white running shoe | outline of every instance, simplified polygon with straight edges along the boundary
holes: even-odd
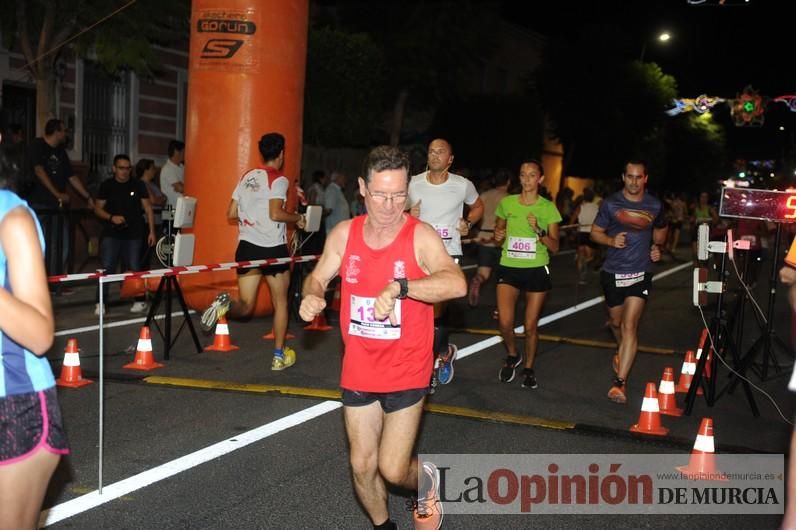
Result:
[[[130,311],[132,313],[142,313],[146,311],[149,305],[145,302],[139,301],[137,301],[131,306]]]

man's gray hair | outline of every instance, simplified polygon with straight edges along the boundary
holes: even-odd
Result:
[[[366,183],[370,183],[372,172],[379,172],[387,170],[404,169],[409,172],[410,163],[408,155],[395,146],[382,145],[374,148],[369,152],[365,160],[363,171],[363,175]]]

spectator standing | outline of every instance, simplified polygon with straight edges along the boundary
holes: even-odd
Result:
[[[325,224],[327,235],[340,222],[350,218],[350,207],[344,192],[347,179],[346,175],[338,171],[332,173],[330,182],[325,191],[324,206],[324,211],[326,215]]]
[[[184,192],[184,158],[185,144],[177,140],[172,140],[168,146],[168,158],[161,169],[160,176],[161,189],[167,198],[168,205],[174,208],[179,197],[183,196]]]
[[[355,217],[359,215],[363,215],[367,213],[364,198],[361,194],[357,188],[353,193],[353,197],[351,203],[351,217]]]
[[[71,196],[65,191],[68,183],[87,201],[89,208],[94,208],[93,200],[80,179],[76,176],[64,147],[66,140],[67,132],[62,120],[52,119],[46,123],[43,137],[34,140],[30,148],[30,159],[35,177],[28,200],[31,206],[36,210],[49,247],[46,262],[49,275],[65,273],[66,259],[69,253],[70,228],[67,215]],[[58,254],[56,240],[60,243],[62,252]]]
[[[95,207],[95,215],[104,221],[100,256],[103,269],[110,274],[115,273],[121,259],[125,260],[128,270],[137,271],[141,270],[140,263],[145,232],[146,242],[150,247],[156,243],[154,216],[145,184],[140,180],[131,178],[132,166],[129,157],[124,154],[114,156],[113,167],[113,178],[105,181],[101,184]],[[142,300],[136,300],[129,311],[139,313],[146,310],[146,303]],[[99,304],[99,290],[94,314],[98,315],[106,309]],[[103,298],[107,300],[108,284],[103,284]]]
[[[8,189],[14,192],[21,197],[26,197],[30,190],[30,186],[32,182],[29,177],[25,159],[27,148],[25,141],[24,130],[20,124],[10,124],[8,128],[7,134],[2,137],[2,143],[0,146],[3,150],[5,154],[7,163],[13,168],[14,180],[8,182]]]

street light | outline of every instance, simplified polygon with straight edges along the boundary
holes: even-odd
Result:
[[[668,31],[664,31],[656,36],[655,40],[662,43],[665,43],[671,40],[672,36]],[[649,40],[645,39],[642,46],[639,61],[643,63],[646,50],[648,41]]]

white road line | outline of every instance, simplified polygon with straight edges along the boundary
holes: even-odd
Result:
[[[39,527],[53,524],[111,501],[135,491],[242,448],[278,433],[316,418],[341,407],[342,403],[338,401],[326,401],[292,414],[210,446],[115,483],[104,487],[101,495],[95,491],[65,502],[40,513]]]
[[[39,528],[50,525],[79,514],[197,466],[325,414],[341,407],[343,403],[336,401],[326,401],[241,434],[161,465],[157,467],[104,487],[101,495],[95,491],[65,502],[40,513]],[[603,301],[605,297],[599,296],[540,319],[539,325],[544,325],[598,304]],[[459,350],[457,358],[463,358],[501,342],[501,337],[491,337]],[[690,261],[653,276],[653,282],[691,266]],[[141,318],[115,322],[105,327],[117,327],[145,321]],[[99,329],[97,326],[59,332],[59,334],[76,333]],[[520,326],[514,330],[521,333],[524,327]]]
[[[100,328],[97,324],[92,326],[89,326],[58,331],[55,334],[55,336],[64,336],[96,331]],[[137,318],[111,322],[104,325],[105,329],[125,326],[133,324],[142,323],[146,321],[146,317],[139,317]],[[183,315],[182,311],[177,312],[173,312],[171,317],[178,317]],[[164,318],[166,314],[161,314],[154,317],[155,320],[160,320]],[[189,310],[189,314],[196,314],[195,310]]]
[[[543,326],[550,323],[588,308],[599,304],[604,301],[604,296],[599,296],[546,316],[539,319],[538,325]],[[456,359],[459,360],[502,342],[501,336],[494,336],[458,350]],[[694,266],[692,262],[686,262],[670,269],[661,272],[653,276],[652,281],[656,281],[686,268]],[[515,333],[522,333],[524,330],[524,326],[519,326],[515,328]]]

